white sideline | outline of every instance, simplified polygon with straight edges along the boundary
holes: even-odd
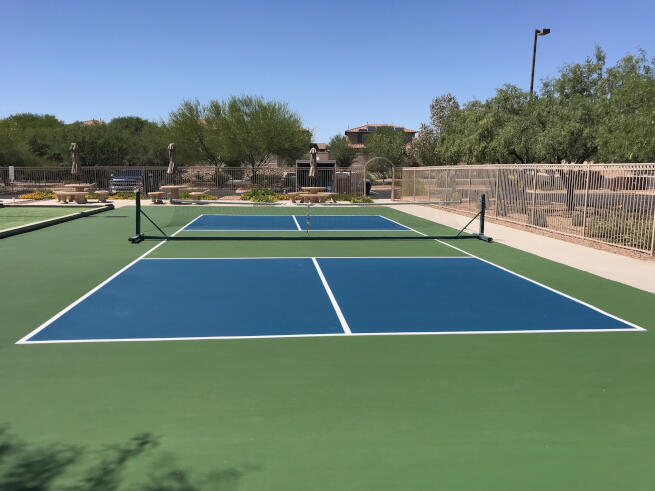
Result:
[[[344,316],[322,271],[315,257],[311,257],[312,261],[334,309],[338,318],[343,329],[346,334],[352,334],[348,324]]]
[[[29,342],[28,340],[70,310],[97,291],[118,276],[149,254],[165,243],[166,241],[162,240],[143,254],[125,266],[85,294],[56,314],[19,340],[14,344],[36,343],[34,342]],[[182,227],[172,234],[173,237],[187,226],[198,218],[197,216],[196,218]]]
[[[460,252],[470,257],[481,261],[534,284],[584,306],[632,327],[628,330],[646,331],[646,329],[594,306],[551,287],[522,275],[492,262],[475,255],[467,251],[453,245],[438,239],[435,239],[435,241]],[[426,236],[428,235],[415,229],[409,228],[420,235]],[[576,332],[574,329],[572,332]]]
[[[639,259],[609,252],[515,228],[486,221],[485,226],[486,235],[492,236],[495,241],[589,273],[655,294],[655,261],[647,259]],[[434,208],[410,205],[394,208],[421,218],[459,229],[469,221],[470,217]]]
[[[315,257],[311,258],[323,285],[340,322],[345,334],[362,336],[369,335],[416,335],[439,334],[511,334],[518,333],[599,332],[636,331],[645,331],[646,329],[600,309],[583,301],[505,268],[441,240],[436,241],[465,255],[459,259],[474,258],[541,287],[629,326],[629,328],[603,329],[531,330],[493,331],[461,331],[429,332],[352,333],[347,322]],[[104,339],[28,341],[32,337],[139,261],[146,259],[272,259],[272,257],[264,258],[146,258],[149,254],[166,242],[163,240],[72,303],[15,343],[16,344],[42,344],[96,342],[158,341],[177,340],[232,339],[278,338],[295,337],[314,337],[339,336],[344,334],[312,334],[256,336],[221,336],[199,337],[153,338]],[[200,215],[173,233],[172,237],[176,235],[200,217]],[[428,235],[407,226],[407,229],[424,236]],[[539,240],[557,240],[539,236]],[[566,243],[573,246],[589,250],[589,248]],[[442,257],[446,259],[455,259],[459,257]],[[625,258],[632,261],[647,262]],[[427,218],[433,221],[438,221],[433,218]],[[616,255],[593,250],[605,254]],[[490,235],[496,233],[490,230]],[[414,213],[417,217],[421,214]]]
[[[91,339],[52,340],[34,341],[28,341],[23,344],[54,344],[77,343],[93,343],[130,342],[177,341],[227,340],[306,338],[339,337],[351,336],[356,337],[379,336],[411,336],[434,335],[483,335],[506,334],[546,334],[569,333],[606,333],[636,331],[631,328],[618,328],[614,329],[577,329],[555,330],[512,330],[490,331],[419,331],[397,332],[351,333],[292,334],[288,335],[264,335],[242,336],[210,336],[188,337],[142,338]]]
[[[355,232],[359,231],[364,232],[385,232],[412,231],[412,229],[396,221],[382,215],[324,215],[322,214],[313,216],[330,217],[358,217],[362,216],[373,217],[377,217],[395,224],[403,228],[401,230],[377,229],[320,229],[317,231],[326,232]],[[215,232],[265,232],[290,231],[286,229],[222,229],[218,228],[214,229],[204,228],[196,231]],[[248,215],[252,217],[267,217],[290,216],[293,220],[298,231],[303,231],[296,217],[301,217],[304,215]],[[223,215],[207,214],[202,214],[184,226],[184,231],[190,232],[195,230],[186,230],[186,228],[198,219],[207,216],[236,216],[240,217],[244,215],[227,214]]]

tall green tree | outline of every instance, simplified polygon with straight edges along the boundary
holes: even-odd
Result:
[[[597,160],[604,162],[655,162],[655,59],[649,60],[642,50],[637,56],[628,55],[621,59],[615,66],[608,69],[605,78],[604,88],[606,103],[606,121],[599,130]]]
[[[372,158],[379,157],[367,167],[368,171],[381,174],[383,178],[387,177],[393,167],[409,165],[410,161],[407,152],[407,139],[404,131],[388,127],[378,127],[376,130],[368,134],[365,141],[365,153]]]
[[[438,134],[434,127],[423,123],[421,125],[417,135],[410,144],[408,150],[411,157],[422,165],[439,165],[440,161],[438,147]]]
[[[84,165],[165,165],[167,161],[166,149],[167,131],[162,125],[134,116],[117,118],[106,124],[100,122],[93,124],[74,123],[66,124],[49,115],[17,114],[0,121],[0,163],[10,165],[36,165],[69,164],[69,147],[71,142],[77,142],[80,149],[80,162]]]
[[[594,54],[582,62],[562,66],[558,77],[545,80],[539,92],[531,95],[514,86],[507,85],[498,90],[495,96],[485,101],[471,100],[461,108],[447,105],[445,99],[436,100],[431,107],[431,120],[429,125],[422,126],[420,136],[411,148],[413,156],[428,155],[418,160],[447,163],[465,162],[474,163],[582,162],[592,160],[608,162],[644,162],[655,161],[655,60],[649,60],[643,52],[636,56],[628,55],[612,67],[607,68],[605,53],[597,47]],[[446,116],[436,117],[440,109]],[[436,142],[436,152],[431,146]]]
[[[335,160],[338,167],[349,167],[352,163],[358,153],[358,149],[350,146],[346,137],[342,135],[335,135],[330,140],[328,144],[328,148],[331,158]]]
[[[491,123],[495,129],[489,144],[487,154],[489,162],[498,163],[520,163],[524,164],[541,161],[544,157],[539,141],[539,137],[547,126],[547,117],[544,113],[544,106],[539,98],[531,98],[529,93],[513,85],[507,85],[497,91],[495,96],[485,104]]]
[[[64,123],[52,115],[42,114],[23,113],[10,116],[0,121],[0,165],[16,165],[21,166],[42,165],[50,161],[50,135],[64,127]]]
[[[453,112],[449,118],[444,123],[438,139],[438,151],[443,162],[447,164],[454,164],[460,162],[489,162],[490,156],[489,147],[494,137],[497,128],[489,114],[487,106],[482,102],[475,99],[464,104],[462,108]]]
[[[233,97],[223,102],[211,101],[208,106],[206,118],[207,124],[216,134],[216,139],[223,152],[224,160],[230,162],[237,162],[244,166],[250,168],[254,176],[259,168],[276,155],[284,162],[290,163],[308,151],[311,143],[311,133],[303,127],[299,116],[288,108],[287,104],[279,101],[268,101],[259,97],[243,96]]]
[[[458,113],[460,106],[456,99],[450,92],[435,98],[430,105],[430,120],[429,124],[422,124],[417,136],[409,145],[408,151],[412,158],[423,165],[438,165],[443,163],[439,151],[439,138],[444,124]]]
[[[121,134],[126,139],[128,144],[123,160],[132,165],[164,165],[168,163],[168,154],[167,149],[168,141],[168,130],[162,125],[134,116],[113,118],[107,125],[107,132]]]
[[[599,147],[599,133],[607,122],[607,100],[605,96],[604,81],[605,53],[598,47],[593,58],[589,57],[582,63],[568,65],[562,68],[558,78],[546,80],[543,84],[540,96],[543,100],[546,111],[547,122],[543,132],[540,136],[542,151],[547,161],[559,163],[564,160],[576,163],[580,163],[595,158]]]
[[[197,100],[184,100],[175,111],[170,112],[167,124],[171,141],[176,143],[177,155],[181,162],[192,163],[208,163],[212,165],[220,166],[224,164],[224,156],[225,152],[220,138],[222,129],[218,126],[219,122],[214,118],[210,118],[208,114],[208,106],[202,104]]]

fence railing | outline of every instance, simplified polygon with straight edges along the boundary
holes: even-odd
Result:
[[[157,190],[161,185],[180,184],[188,184],[197,189],[206,190],[220,197],[234,195],[238,191],[256,188],[266,188],[282,193],[290,191],[297,191],[299,187],[309,185],[323,186],[336,193],[364,194],[364,177],[362,169],[336,168],[319,168],[314,178],[309,178],[309,169],[290,167],[264,167],[253,169],[248,167],[176,166],[174,174],[168,175],[166,167],[146,166],[121,167],[117,166],[90,166],[80,168],[76,175],[71,175],[69,167],[14,167],[14,180],[9,179],[9,167],[0,167],[0,195],[16,195],[38,189],[54,189],[64,184],[80,182],[93,183],[98,189],[108,189],[113,179],[121,176],[120,171],[129,170],[131,175],[137,175],[140,179],[140,185],[146,193]]]
[[[440,201],[462,200],[461,205],[450,205],[446,207],[467,214],[473,214],[482,193],[487,194],[488,216],[500,220],[648,253],[655,254],[655,164],[589,164],[539,165],[497,165],[422,167],[407,167],[395,172],[394,192],[396,199]]]

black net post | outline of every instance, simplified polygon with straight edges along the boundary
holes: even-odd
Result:
[[[481,194],[479,218],[480,222],[479,233],[477,234],[477,238],[483,241],[488,242],[492,242],[492,238],[487,236],[484,234],[485,228],[486,199],[486,194]]]
[[[140,190],[138,189],[136,190],[135,205],[136,210],[135,223],[135,235],[128,240],[133,243],[138,243],[144,240],[144,235],[141,230],[141,211]]]
[[[479,235],[484,236],[485,215],[486,207],[486,195],[482,193],[480,203],[480,222]]]
[[[136,202],[136,231],[135,235],[139,236],[141,233],[141,211],[140,194],[140,190],[137,190],[136,193],[135,204]]]

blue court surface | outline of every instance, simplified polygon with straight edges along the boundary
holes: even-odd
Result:
[[[307,231],[307,215],[201,215],[183,229],[187,231]],[[406,231],[410,229],[394,221],[382,216],[374,215],[311,215],[310,220],[310,230],[341,231]]]
[[[227,259],[140,259],[58,314],[19,342],[24,343],[205,339],[304,336],[344,336],[348,335],[502,333],[618,331],[636,331],[642,328],[475,257],[395,257],[391,258],[249,258]]]

